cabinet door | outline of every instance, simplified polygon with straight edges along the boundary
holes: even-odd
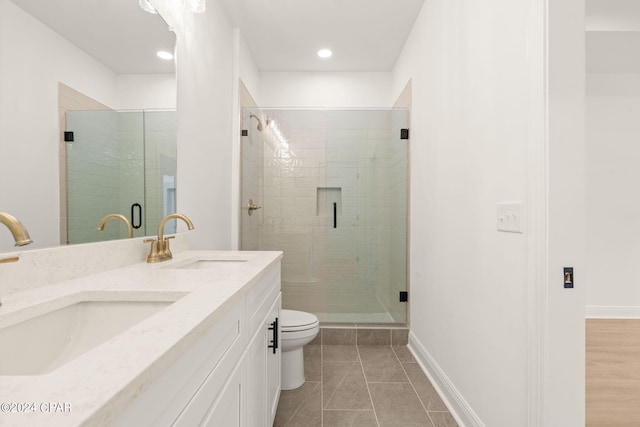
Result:
[[[274,353],[272,348],[268,348],[266,356],[267,388],[267,418],[269,422],[268,426],[272,426],[274,421],[280,395],[281,387],[281,333],[279,320],[277,324],[278,329],[277,334],[277,351]],[[280,295],[274,303],[267,318],[267,322],[274,322],[269,319],[280,319],[281,298]],[[268,334],[267,343],[270,344],[273,338],[272,331],[268,330]]]
[[[241,427],[241,387],[242,371],[238,367],[233,374],[215,402],[210,409],[210,411],[200,425],[208,427]]]
[[[280,294],[271,305],[262,323],[258,332],[250,343],[246,355],[246,368],[245,373],[246,377],[247,419],[246,423],[247,427],[271,427],[273,423],[280,393],[280,365],[281,361],[280,328],[277,320],[280,313]],[[277,346],[274,354],[273,343],[274,335],[277,339]],[[274,334],[273,327],[278,327]]]
[[[268,327],[264,324],[260,326],[260,331],[254,337],[247,350],[245,362],[246,370],[245,384],[246,398],[246,427],[264,427],[268,424],[266,416],[267,412],[266,405],[267,401],[265,396],[267,371],[265,354],[267,346],[267,334],[264,330]]]

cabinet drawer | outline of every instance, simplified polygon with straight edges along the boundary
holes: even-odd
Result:
[[[238,302],[213,325],[209,330],[165,371],[143,394],[130,404],[113,425],[118,426],[146,426],[171,425],[191,402],[194,396],[203,387],[203,383],[213,376],[219,381],[218,390],[209,389],[209,393],[217,393],[240,358],[244,349],[240,333],[244,319],[244,303]]]
[[[268,313],[273,301],[279,296],[281,285],[280,264],[276,265],[248,292],[246,299],[247,329],[247,340],[250,340],[261,325],[264,318]]]
[[[233,351],[226,355],[209,375],[180,415],[171,426],[174,427],[192,427],[202,425],[217,425],[227,427],[239,425],[240,405],[240,369],[243,350],[240,346],[236,347],[241,351]],[[221,422],[217,424],[210,423],[217,420]]]

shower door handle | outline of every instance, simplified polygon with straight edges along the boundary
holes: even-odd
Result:
[[[260,209],[262,207],[254,204],[252,199],[249,199],[249,201],[247,207],[249,216],[251,216],[254,210]]]
[[[138,229],[141,227],[142,223],[142,208],[140,204],[139,203],[135,203],[131,205],[131,220],[132,226],[134,229]],[[137,222],[136,219],[136,210],[137,212]]]

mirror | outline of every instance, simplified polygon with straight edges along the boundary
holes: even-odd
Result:
[[[175,36],[160,16],[143,11],[136,0],[111,0],[107,2],[95,0],[0,0],[0,158],[0,210],[12,214],[27,227],[34,243],[19,250],[27,250],[64,244],[127,237],[124,224],[111,221],[101,233],[96,228],[101,218],[110,213],[120,213],[146,225],[135,232],[136,236],[155,233],[159,220],[168,209],[175,209],[175,118],[176,96],[175,61],[157,58],[156,51],[174,52]],[[112,187],[117,179],[121,194],[136,187],[137,195],[106,205],[104,213],[98,205],[113,196],[98,193],[99,186]],[[77,186],[91,181],[94,185],[85,209],[77,209]],[[10,233],[3,226],[0,230],[0,252],[15,251]],[[63,141],[68,119],[83,129],[75,131],[75,141]],[[93,233],[92,237],[70,238],[69,229],[80,225]],[[97,166],[95,159],[100,157],[112,165],[110,181],[106,179],[103,165]],[[98,153],[85,142],[91,140],[104,151]],[[81,144],[88,158],[77,158]],[[162,191],[170,199],[158,200],[157,191]],[[92,115],[92,131],[85,120]],[[174,140],[173,154],[167,139]],[[152,181],[154,190],[150,191],[146,184]],[[140,141],[134,148],[132,140]]]

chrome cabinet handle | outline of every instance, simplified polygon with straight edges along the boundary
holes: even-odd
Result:
[[[260,209],[262,207],[254,204],[252,199],[249,199],[249,202],[247,206],[249,216],[251,216],[254,210]]]

